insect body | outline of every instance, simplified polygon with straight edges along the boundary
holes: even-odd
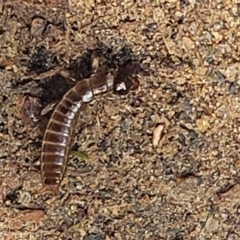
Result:
[[[105,93],[112,89],[115,93],[124,94],[130,89],[128,84],[128,90],[125,83],[125,79],[121,80],[121,74],[113,80],[113,78],[109,78],[104,72],[93,76],[87,79],[82,80],[79,82],[65,94],[54,110],[47,126],[43,140],[41,155],[41,167],[42,183],[43,187],[36,193],[41,193],[46,191],[50,191],[56,194],[59,186],[64,176],[67,167],[70,148],[72,142],[75,125],[80,112],[83,105],[89,102],[97,95]],[[133,83],[134,88],[137,87]]]

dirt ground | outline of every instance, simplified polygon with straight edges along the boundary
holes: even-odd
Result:
[[[240,239],[240,187],[239,183],[240,167],[239,143],[240,101],[239,95],[240,5],[235,1],[158,0],[120,1],[102,0],[16,1],[0,0],[0,194],[0,239],[82,240],[121,239],[125,240],[160,239],[172,240],[187,239]],[[92,53],[96,51],[103,67],[116,70],[128,60],[138,60],[146,74],[139,74],[140,88],[122,97],[110,93],[98,97],[83,110],[79,118],[72,150],[87,153],[89,159],[81,159],[71,154],[66,175],[56,197],[46,193],[38,195],[33,193],[41,187],[40,158],[42,137],[53,106],[75,82],[92,75]]]

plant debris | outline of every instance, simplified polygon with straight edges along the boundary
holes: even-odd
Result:
[[[156,147],[158,144],[162,135],[163,129],[164,131],[164,125],[162,124],[160,124],[154,129],[153,134],[153,139],[152,141],[153,147]]]

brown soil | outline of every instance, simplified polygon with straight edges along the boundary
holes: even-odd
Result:
[[[238,124],[240,116],[239,79],[239,48],[240,6],[232,1],[139,1],[65,0],[53,1],[5,1],[1,0],[0,5],[0,202],[0,239],[55,239],[82,240],[121,239],[125,240],[160,239],[172,240],[183,239],[240,239],[239,218],[240,189],[239,180],[240,166],[239,153],[240,129]],[[41,187],[41,178],[39,166],[42,137],[53,106],[75,82],[92,75],[91,58],[94,51],[99,54],[100,66],[116,70],[129,59],[137,59],[146,73],[139,75],[140,87],[121,98],[110,93],[97,98],[82,111],[76,131],[73,149],[87,153],[89,159],[85,161],[71,155],[67,172],[56,197],[49,194],[33,195],[34,191]],[[41,116],[42,109],[47,113]]]

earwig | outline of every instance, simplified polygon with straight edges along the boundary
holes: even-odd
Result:
[[[100,74],[96,74],[89,78],[80,81],[65,94],[54,110],[47,126],[42,143],[41,162],[42,188],[35,193],[40,193],[49,191],[56,195],[65,174],[68,163],[68,160],[71,144],[73,140],[74,130],[79,114],[83,106],[87,103],[93,100],[94,97],[100,94],[103,94],[111,90],[116,94],[126,94],[128,90],[131,90],[130,85],[125,83],[126,79],[131,83],[132,79],[128,78],[121,79],[121,74],[118,74],[115,79],[108,77],[105,72]],[[136,81],[132,86],[136,89]]]

